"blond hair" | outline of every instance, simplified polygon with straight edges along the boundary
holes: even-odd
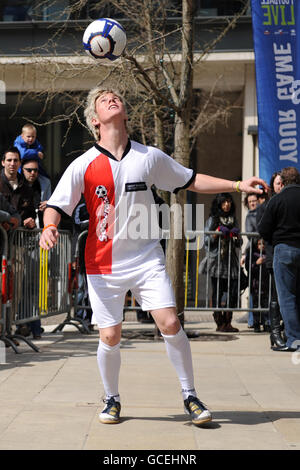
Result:
[[[95,126],[92,122],[93,118],[97,118],[97,116],[95,108],[96,102],[99,97],[104,94],[112,93],[116,95],[120,99],[125,107],[125,102],[123,96],[116,90],[108,88],[95,87],[88,94],[86,102],[86,106],[84,110],[84,114],[86,121],[87,126],[90,131],[94,137],[96,141],[100,140],[100,131],[99,127]],[[126,126],[126,120],[125,123]]]
[[[35,131],[36,134],[37,132],[36,128],[33,124],[29,123],[25,123],[27,124],[23,125],[22,130],[22,135],[27,129],[27,131],[30,130]]]

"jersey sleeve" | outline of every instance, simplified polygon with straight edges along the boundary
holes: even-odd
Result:
[[[55,209],[59,212],[63,212],[70,216],[71,216],[76,206],[80,200],[82,194],[84,190],[84,174],[85,168],[81,163],[79,158],[71,163],[62,176],[50,198],[47,203],[47,207],[51,207]]]
[[[153,147],[152,149],[151,164],[151,175],[153,179],[153,183],[157,188],[176,193],[181,189],[184,189],[190,186],[196,176],[196,172],[194,170],[187,168],[180,164],[171,157],[160,150]]]

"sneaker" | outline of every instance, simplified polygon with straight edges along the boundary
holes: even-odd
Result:
[[[199,426],[212,420],[212,415],[211,413],[205,406],[197,397],[191,395],[190,394],[186,400],[184,400],[184,409],[186,413],[190,415],[192,419],[192,423],[196,425],[197,426]]]
[[[99,415],[99,419],[101,423],[108,424],[116,424],[120,422],[120,414],[121,406],[120,402],[116,401],[115,400],[113,396],[108,399],[103,400],[106,404],[105,408],[102,411]]]

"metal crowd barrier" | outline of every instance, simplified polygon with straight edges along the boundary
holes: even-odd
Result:
[[[62,330],[66,324],[73,324],[83,333],[90,333],[89,324],[84,317],[80,317],[80,312],[91,312],[86,285],[82,285],[86,295],[80,297],[79,267],[79,251],[83,250],[87,231],[81,233],[76,244],[76,269],[72,270],[71,249],[71,232],[61,230],[57,245],[49,252],[39,248],[40,229],[28,230],[18,228],[9,235],[0,224],[1,249],[0,340],[19,354],[16,340],[24,340],[33,350],[38,352],[36,345],[26,337],[12,332],[13,328],[47,317],[64,313],[68,316],[54,331]],[[227,289],[223,290],[224,298],[218,298],[219,286],[221,277],[217,278],[217,288],[216,305],[212,301],[211,273],[209,269],[204,273],[200,270],[205,258],[213,254],[217,262],[217,272],[221,265],[222,251],[222,235],[218,232],[201,232],[187,234],[184,271],[185,305],[186,310],[208,311],[267,312],[271,297],[271,276],[269,276],[267,293],[263,286],[263,265],[260,265],[258,272],[258,293],[256,297],[257,305],[250,304],[252,292],[252,272],[249,266],[241,266],[241,255],[247,250],[250,261],[254,252],[254,244],[259,237],[259,233],[240,233],[244,244],[238,248],[234,246],[233,240],[230,240],[228,252],[228,274],[225,280]],[[230,290],[233,286],[232,277],[232,255],[236,255],[238,269],[234,283],[236,291],[236,301],[234,306],[230,301]],[[123,311],[141,309],[129,293]],[[241,272],[245,267],[248,275],[247,284],[241,290],[242,278]],[[208,238],[213,234],[218,238],[217,247],[213,252],[212,244]],[[206,236],[209,242],[204,246],[203,241]],[[80,270],[84,279],[84,270]],[[241,300],[246,296],[246,302]]]
[[[19,353],[17,346],[18,340],[25,341],[35,352],[39,351],[35,344],[22,334],[12,333],[13,326],[17,329],[22,325],[47,317],[65,313],[69,314],[71,307],[70,276],[71,254],[71,234],[67,231],[61,231],[57,245],[49,252],[38,247],[41,230],[37,229],[29,230],[18,228],[13,232],[8,241],[7,274],[6,278],[7,300],[4,304],[4,318],[5,342],[12,346],[15,352]],[[2,275],[2,287],[5,282]]]
[[[80,316],[80,312],[85,311],[89,311],[91,317],[92,311],[89,302],[87,290],[86,279],[84,275],[80,273],[79,252],[80,249],[84,250],[86,238],[88,231],[86,230],[79,234],[76,244],[75,251],[75,267],[70,265],[70,271],[69,275],[70,283],[70,289],[72,304],[72,308],[70,309],[66,318],[62,323],[55,328],[54,332],[61,331],[67,324],[75,326],[81,333],[91,334],[90,323],[86,318]],[[78,296],[80,289],[83,289],[83,295]]]
[[[10,345],[14,347],[14,343],[8,338],[6,336],[6,324],[7,326],[6,317],[7,291],[8,286],[7,279],[7,268],[8,246],[8,236],[6,230],[0,224],[0,237],[1,241],[0,245],[1,247],[1,282],[0,311],[0,340],[6,345]]]
[[[225,290],[223,299],[219,298],[220,277],[217,277],[217,296],[215,305],[212,301],[212,293],[211,276],[209,270],[204,274],[200,272],[200,267],[206,257],[211,255],[211,243],[209,240],[205,247],[203,243],[205,237],[209,237],[214,234],[218,239],[218,244],[216,256],[217,261],[221,266],[222,250],[222,237],[220,232],[199,231],[187,233],[186,245],[184,273],[185,305],[185,310],[207,311],[258,312],[265,313],[269,310],[268,306],[271,298],[271,277],[268,273],[268,280],[267,293],[262,290],[263,270],[263,265],[260,265],[258,272],[258,287],[257,304],[251,304],[252,292],[252,281],[253,279],[251,267],[245,265],[241,266],[242,252],[248,252],[249,264],[254,252],[254,244],[260,237],[258,233],[242,232],[240,236],[243,243],[240,247],[235,247],[233,240],[229,240],[229,249],[227,254],[228,274],[225,280],[227,288]],[[88,299],[83,303],[77,299],[84,298],[79,291],[77,279],[75,283],[74,294],[74,300],[75,318],[79,310],[92,311]],[[142,309],[137,304],[134,297],[129,294],[126,299],[124,307],[124,312],[132,310],[136,311]],[[78,267],[79,251],[83,249],[82,242],[83,244],[87,231],[81,233],[78,239],[76,247],[77,271],[78,274]],[[233,252],[235,252],[238,267],[236,278],[233,283],[232,274],[232,260]],[[230,292],[233,287],[236,291],[236,296],[234,306],[232,303]],[[244,273],[247,279],[245,280]]]
[[[271,295],[271,275],[267,273],[267,288],[264,284],[265,278],[265,265],[260,264],[257,270],[258,272],[256,295],[256,303],[251,306],[251,300],[253,292],[253,272],[251,268],[251,262],[255,253],[254,246],[257,240],[261,239],[260,235],[256,232],[241,232],[239,239],[243,242],[241,246],[236,247],[233,239],[228,240],[228,251],[222,261],[222,234],[217,231],[203,231],[192,233],[187,236],[185,262],[185,270],[184,274],[185,282],[185,308],[188,310],[211,311],[224,311],[245,312],[249,311],[256,312],[268,312]],[[219,276],[212,276],[209,265],[203,273],[203,264],[208,263],[213,259],[216,265],[214,274],[219,273]],[[216,303],[212,302],[212,277],[216,277],[217,281],[216,289],[217,293]],[[222,276],[225,279],[226,285],[224,300],[219,298],[220,285]],[[230,304],[230,291],[234,288],[236,292],[234,301],[234,305]],[[217,237],[217,252],[212,246],[211,236]],[[242,253],[247,253],[247,257],[248,263],[241,263]],[[222,263],[227,264],[227,275],[222,274]],[[234,257],[238,271],[233,275],[234,268],[233,263]],[[198,248],[191,250],[189,247],[191,243]],[[263,253],[261,249],[258,255],[262,256]],[[206,244],[202,243],[206,237]]]

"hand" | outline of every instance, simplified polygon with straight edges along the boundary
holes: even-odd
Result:
[[[46,249],[44,250],[49,250],[55,246],[57,242],[59,236],[59,232],[55,226],[51,226],[43,230],[39,243],[41,248]]]
[[[41,160],[42,159],[44,158],[44,154],[42,152],[38,152],[38,156]]]
[[[257,177],[254,176],[246,180],[241,181],[239,185],[239,190],[242,192],[250,193],[251,192],[258,194],[259,194],[263,193],[263,189],[257,188],[254,186],[261,185],[267,193],[269,191],[269,187],[265,181]]]
[[[46,209],[47,201],[44,201],[40,202],[39,206],[39,210],[42,211],[44,211]]]
[[[232,238],[236,238],[239,237],[240,230],[237,228],[235,227],[230,230],[230,235]]]
[[[222,225],[218,227],[218,231],[220,231],[224,237],[225,237],[229,236],[230,232],[230,230],[225,226]]]
[[[31,229],[35,228],[36,226],[35,222],[33,218],[28,218],[23,221],[24,228],[25,227]]]
[[[245,264],[246,256],[244,253],[241,257],[240,261],[240,265],[241,267]]]
[[[10,225],[11,223],[11,227],[9,228],[16,229],[19,225],[19,220],[17,218],[13,217],[11,217],[9,223]]]
[[[9,231],[11,228],[11,226],[9,222],[5,222],[1,223],[2,227],[7,231]]]

